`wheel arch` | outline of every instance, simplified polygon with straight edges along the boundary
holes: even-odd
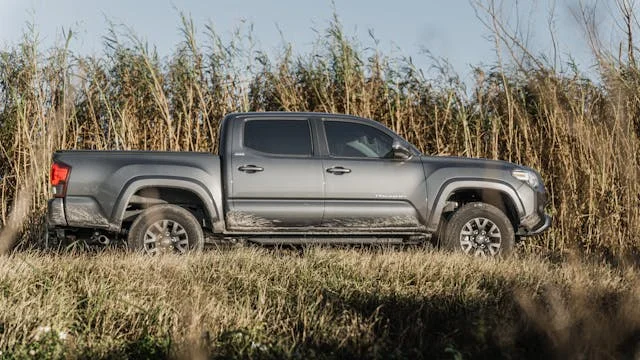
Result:
[[[428,230],[435,232],[438,228],[439,224],[443,214],[448,207],[456,207],[462,203],[470,202],[475,200],[485,202],[495,206],[503,210],[512,223],[516,223],[525,212],[524,206],[515,189],[507,183],[497,180],[475,179],[454,179],[444,184],[441,188],[434,202],[435,206],[431,212],[428,224]]]
[[[156,177],[143,177],[133,179],[124,186],[118,197],[113,211],[111,215],[112,223],[118,232],[122,227],[123,219],[127,207],[131,202],[132,198],[142,190],[147,189],[176,189],[191,194],[199,199],[202,205],[205,215],[211,223],[214,232],[223,231],[222,217],[220,215],[220,210],[212,195],[205,185],[196,180],[173,177],[160,178]]]

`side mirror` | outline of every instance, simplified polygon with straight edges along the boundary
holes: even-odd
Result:
[[[403,144],[399,142],[394,142],[392,146],[392,151],[393,157],[394,159],[403,160],[407,160],[411,159],[413,155],[409,149]]]

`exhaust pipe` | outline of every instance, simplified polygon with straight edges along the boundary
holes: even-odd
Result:
[[[98,243],[99,243],[104,246],[106,246],[110,244],[110,240],[107,236],[103,235],[99,235],[101,236],[98,236]]]

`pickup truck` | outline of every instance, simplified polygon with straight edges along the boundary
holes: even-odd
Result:
[[[192,152],[110,151],[59,151],[54,153],[50,176],[53,197],[48,203],[47,220],[50,238],[62,241],[84,238],[91,242],[105,245],[115,241],[147,253],[181,253],[200,250],[209,241],[239,241],[267,244],[351,243],[405,243],[436,242],[442,248],[483,257],[507,256],[520,238],[541,233],[550,226],[550,217],[545,213],[546,193],[540,174],[529,168],[502,161],[456,157],[425,156],[414,146],[378,122],[354,116],[323,113],[264,112],[260,113],[235,113],[225,116],[220,125],[219,154]]]

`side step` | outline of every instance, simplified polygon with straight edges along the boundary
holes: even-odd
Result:
[[[306,245],[317,244],[340,245],[367,245],[371,244],[386,245],[419,244],[428,239],[427,237],[416,238],[390,237],[247,237],[246,241],[257,243],[263,245]]]

